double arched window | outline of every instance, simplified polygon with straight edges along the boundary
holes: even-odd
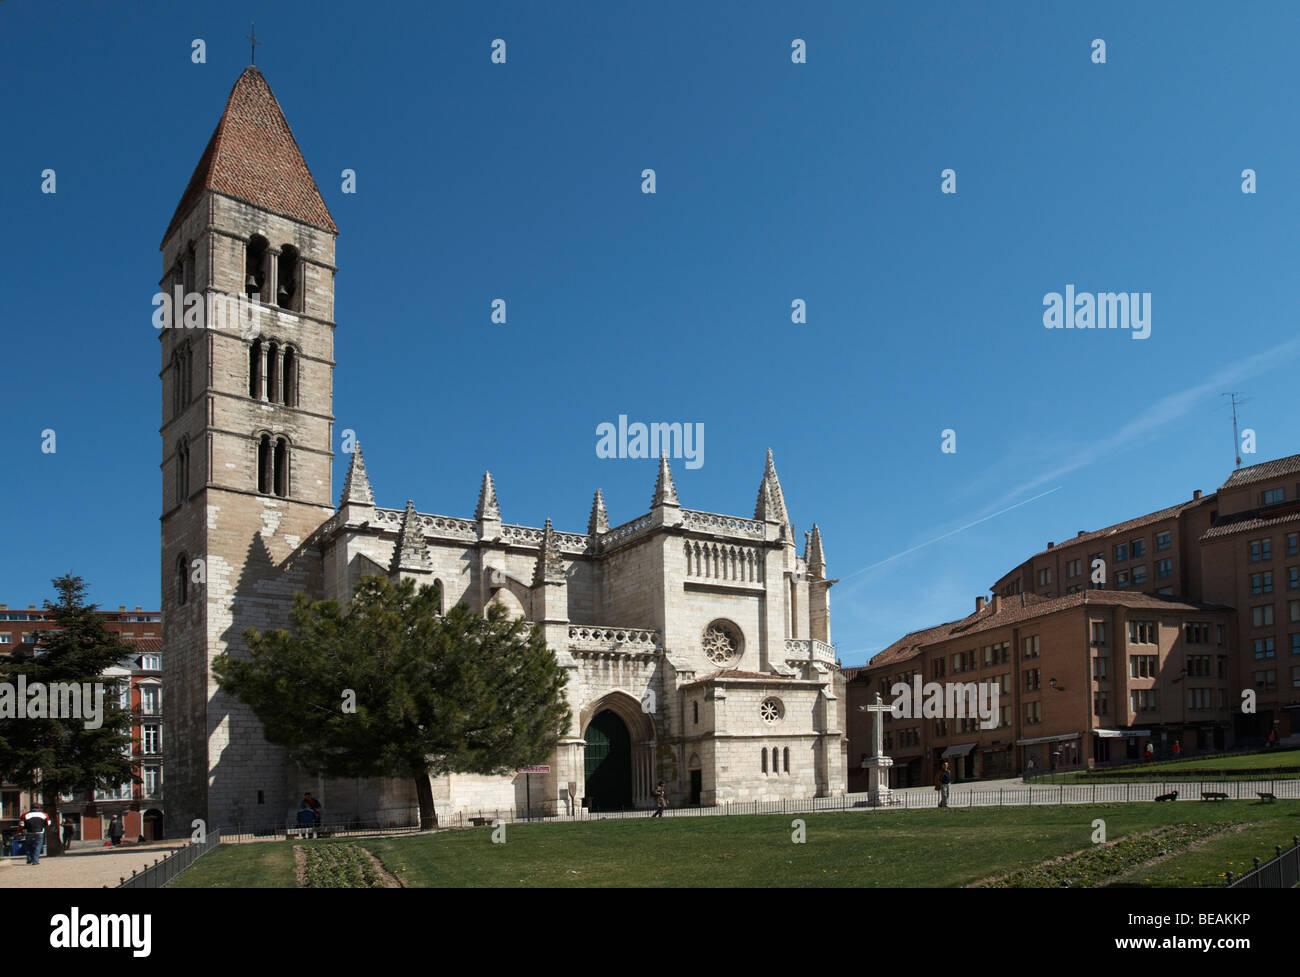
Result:
[[[257,457],[258,465],[258,491],[263,494],[287,497],[289,493],[289,441],[282,435],[272,435],[264,432],[258,439]]]
[[[246,246],[244,293],[250,296],[255,295],[264,298],[263,292],[267,279],[267,261],[268,243],[266,239],[260,235],[254,234],[250,238]]]
[[[260,302],[296,312],[302,311],[302,275],[303,263],[298,249],[293,244],[284,244],[277,250],[271,248],[267,239],[258,233],[249,238],[245,248],[245,268],[244,291],[249,296],[257,295]]]
[[[172,352],[171,367],[173,379],[173,416],[178,416],[193,398],[192,386],[193,374],[193,351],[191,343],[187,342]]]

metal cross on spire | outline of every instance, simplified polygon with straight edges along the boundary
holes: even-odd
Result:
[[[261,43],[256,40],[255,33],[255,24],[250,24],[250,35],[245,36],[250,42],[250,63],[255,65],[255,47]]]

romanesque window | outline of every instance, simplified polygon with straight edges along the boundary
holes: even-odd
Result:
[[[790,771],[789,760],[789,756],[790,752],[788,747],[783,748],[783,766],[784,772],[788,773]]]
[[[190,242],[185,253],[182,271],[183,291],[187,296],[196,290],[195,262],[196,256],[194,243]]]
[[[277,276],[278,284],[276,301],[279,306],[286,309],[295,310],[299,308],[295,301],[298,293],[298,281],[300,265],[297,249],[291,245],[282,245],[278,261]]]
[[[176,602],[178,606],[186,604],[188,599],[188,558],[183,552],[178,558],[176,566]]]
[[[767,749],[763,748],[761,751],[761,772],[765,774],[768,772],[767,753]]]
[[[261,396],[262,376],[264,354],[262,340],[258,338],[251,342],[249,354],[249,397],[259,400]]]
[[[270,434],[262,434],[258,441],[258,492],[265,494],[271,494],[287,498],[289,485],[289,446],[286,438],[282,436],[273,439]]]
[[[698,725],[699,719],[699,706],[698,701],[693,701],[692,705],[693,707],[693,722]]]
[[[710,661],[717,665],[728,666],[740,657],[742,649],[742,641],[739,631],[731,623],[719,620],[709,625],[703,636],[703,650]]]
[[[192,399],[193,348],[188,342],[174,351],[171,360],[171,364],[173,379],[173,416],[178,416]]]
[[[280,387],[283,404],[290,407],[296,406],[297,396],[297,356],[293,347],[287,345],[283,348],[282,361],[282,379]]]
[[[262,293],[266,281],[268,241],[260,235],[253,235],[246,246],[245,291],[249,296]]]
[[[176,499],[177,504],[184,502],[189,493],[189,450],[187,438],[182,437],[177,444],[175,461]]]
[[[760,716],[764,721],[770,724],[777,722],[783,717],[783,705],[780,700],[774,697],[768,697],[762,701],[759,708]]]
[[[279,369],[280,359],[280,348],[278,343],[273,341],[268,344],[267,355],[267,400],[273,403],[281,402],[281,377]]]

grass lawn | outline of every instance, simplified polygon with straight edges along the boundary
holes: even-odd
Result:
[[[490,828],[361,841],[408,887],[701,887],[956,887],[1092,847],[1093,819],[1105,819],[1108,841],[1176,823],[1225,828],[1237,822],[1259,826],[1181,852],[1130,878],[1131,864],[1108,865],[1109,878],[1137,885],[1214,886],[1231,860],[1249,865],[1249,856],[1300,834],[1300,810],[1284,801],[1269,805],[1241,802],[954,809],[877,813],[799,815],[806,825],[806,844],[791,841],[793,815],[649,819],[506,826],[506,844],[492,844]],[[226,846],[209,854],[172,884],[189,886],[294,885],[291,845],[284,842]]]
[[[1102,768],[1092,772],[1083,772],[1044,777],[1043,782],[1088,783],[1101,781],[1132,782],[1176,779],[1186,771],[1190,780],[1293,779],[1300,777],[1300,771],[1284,768],[1300,768],[1300,750],[1281,751],[1201,759],[1189,759],[1136,764],[1112,768]]]
[[[168,888],[291,888],[295,886],[293,850],[289,843],[259,842],[255,843],[222,845],[205,855],[169,883]]]

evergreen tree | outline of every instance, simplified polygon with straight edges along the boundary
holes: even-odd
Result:
[[[107,629],[95,606],[85,604],[85,587],[81,578],[67,575],[51,581],[58,594],[57,603],[45,602],[56,630],[40,631],[32,657],[16,653],[0,665],[0,680],[8,684],[16,702],[19,677],[24,676],[29,694],[33,683],[41,683],[47,693],[52,683],[103,685],[101,724],[96,728],[86,728],[87,718],[18,717],[5,708],[6,718],[0,718],[0,768],[5,780],[40,796],[43,809],[52,818],[47,840],[51,856],[63,853],[57,825],[60,794],[108,789],[139,780],[133,774],[130,755],[132,712],[120,705],[118,685],[101,679],[103,671],[134,655],[134,648],[117,633]],[[94,702],[82,702],[83,717],[89,716]]]
[[[502,774],[548,758],[570,718],[563,689],[567,678],[545,643],[543,632],[494,605],[481,617],[462,603],[441,616],[439,590],[407,580],[395,585],[382,576],[364,577],[346,608],[334,600],[315,601],[299,593],[292,615],[293,631],[246,632],[247,659],[224,654],[214,659],[213,669],[222,689],[246,702],[262,722],[267,740],[287,748],[292,760],[307,770],[333,777],[392,777],[414,779],[423,828],[437,827],[430,776],[452,773]]]

